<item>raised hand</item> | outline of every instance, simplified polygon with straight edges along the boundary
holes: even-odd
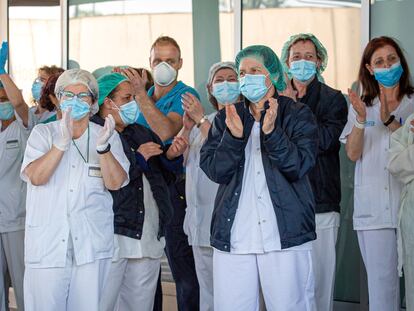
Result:
[[[225,106],[226,115],[226,119],[225,121],[226,125],[234,137],[241,138],[243,137],[243,125],[234,105],[234,104],[230,105]]]
[[[357,114],[357,119],[360,123],[364,123],[366,120],[366,106],[365,104],[357,94],[356,92],[350,89],[348,89],[348,93],[351,103],[352,107],[353,107]]]
[[[196,123],[200,122],[204,115],[204,109],[199,100],[192,94],[188,92],[182,95],[182,105],[184,110],[192,120]]]
[[[273,98],[269,98],[269,107],[266,111],[265,116],[263,121],[262,130],[264,134],[268,134],[272,132],[274,129],[275,125],[275,121],[277,117],[278,104],[277,99]]]
[[[8,42],[4,41],[2,44],[0,51],[0,74],[6,74],[6,70],[5,68],[6,62],[8,58]]]
[[[105,123],[102,129],[101,129],[98,137],[96,146],[98,150],[104,150],[108,146],[108,142],[110,138],[113,134],[115,129],[115,121],[112,115],[110,113],[105,119]]]
[[[389,103],[388,103],[386,95],[384,91],[384,88],[381,84],[380,86],[380,104],[381,102],[380,109],[380,116],[383,123],[384,123],[389,120],[391,114],[389,110]]]
[[[58,136],[54,139],[54,146],[58,149],[62,151],[66,151],[69,149],[70,145],[73,135],[73,120],[71,116],[71,109],[73,108],[69,108],[67,111],[63,111],[62,114],[62,118],[59,125],[60,127],[60,132]]]
[[[138,72],[138,71],[132,68],[127,68],[125,69],[121,69],[121,73],[128,78],[131,83],[132,86],[135,94],[139,94],[139,93],[143,92],[147,93],[145,87],[148,81],[147,72],[144,70],[142,70],[142,77]]]
[[[173,159],[183,154],[186,150],[189,144],[187,139],[184,137],[180,136],[176,136],[174,139],[172,144],[168,150],[166,155],[168,159]]]

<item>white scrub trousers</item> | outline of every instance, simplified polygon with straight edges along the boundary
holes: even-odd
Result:
[[[108,281],[105,287],[102,301],[100,311],[152,311],[153,309],[155,295],[161,263],[161,259],[141,258],[139,259],[121,259],[112,263],[109,276]]]
[[[380,229],[376,230],[358,230],[357,232],[360,249],[367,273],[368,280],[369,306],[369,311],[395,311],[399,310],[399,283],[397,253],[397,238],[395,229]]]
[[[100,311],[99,305],[102,295],[104,286],[108,278],[111,262],[111,258],[98,260],[84,265],[77,266],[73,257],[73,249],[69,248],[66,263],[66,267],[46,268],[34,268],[26,267],[24,278],[24,287],[25,309],[27,311]]]
[[[214,288],[214,311],[259,311],[259,287],[261,286],[267,311],[315,311],[314,290],[314,281],[311,251],[306,250],[288,251],[277,251],[261,254],[254,254],[238,255],[214,250],[213,262]]]
[[[312,245],[312,258],[315,281],[315,298],[316,306],[318,311],[333,311],[333,297],[335,277],[336,261],[336,244],[338,232],[338,228],[334,227],[333,228],[317,229],[316,228],[317,238]]]
[[[200,291],[200,311],[214,311],[213,286],[213,248],[209,247],[204,247],[192,246],[193,252],[197,277],[199,283]]]
[[[17,306],[19,311],[24,311],[23,279],[24,275],[24,230],[20,230],[18,231],[2,233],[0,235],[0,270],[2,273],[0,277],[0,304],[1,302],[0,311],[8,310],[8,306],[6,306],[8,299],[7,294],[9,290],[5,287],[9,285],[5,280],[7,271],[8,271],[15,294]]]

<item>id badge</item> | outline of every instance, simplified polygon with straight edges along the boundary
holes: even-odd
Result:
[[[102,178],[101,168],[100,167],[96,167],[90,166],[88,169],[88,176],[91,177]]]
[[[17,140],[10,140],[6,142],[6,149],[15,149],[19,147],[19,141]]]
[[[365,124],[365,127],[371,127],[375,126],[375,121],[371,120],[367,120]]]

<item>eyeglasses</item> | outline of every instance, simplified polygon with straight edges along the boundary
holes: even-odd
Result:
[[[62,91],[61,93],[60,91],[61,98],[66,99],[73,99],[76,97],[80,99],[81,100],[87,100],[93,98],[93,94],[92,94],[89,92],[81,92],[77,94],[74,93],[69,91]]]

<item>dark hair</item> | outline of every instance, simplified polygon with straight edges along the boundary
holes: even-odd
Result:
[[[50,66],[43,66],[38,69],[39,73],[41,71],[45,71],[47,75],[49,75],[60,74],[64,72],[64,69],[56,66],[54,65]]]
[[[166,45],[170,44],[177,48],[177,49],[179,53],[179,58],[181,58],[181,50],[176,40],[168,36],[161,36],[157,38],[152,45],[150,51],[151,51],[158,45]]]
[[[218,105],[218,103],[215,97],[211,94],[210,90],[208,90],[207,95],[208,95],[208,99],[209,101],[215,109],[217,111],[219,110]]]
[[[380,92],[379,85],[375,78],[366,67],[366,64],[370,64],[372,56],[376,50],[388,45],[393,47],[396,51],[401,63],[403,69],[403,73],[399,81],[399,89],[398,100],[400,100],[406,95],[410,96],[414,91],[410,78],[410,74],[408,64],[401,48],[393,38],[382,36],[373,39],[369,42],[364,50],[359,69],[358,78],[362,85],[363,92],[361,99],[365,102],[366,106],[372,106],[374,98],[378,96]]]
[[[51,100],[49,96],[50,95],[55,96],[54,92],[56,83],[59,77],[62,73],[61,71],[60,73],[56,73],[51,75],[46,82],[43,88],[42,89],[41,96],[39,100],[39,104],[43,109],[47,109],[49,112],[54,111],[56,107],[55,106]]]

